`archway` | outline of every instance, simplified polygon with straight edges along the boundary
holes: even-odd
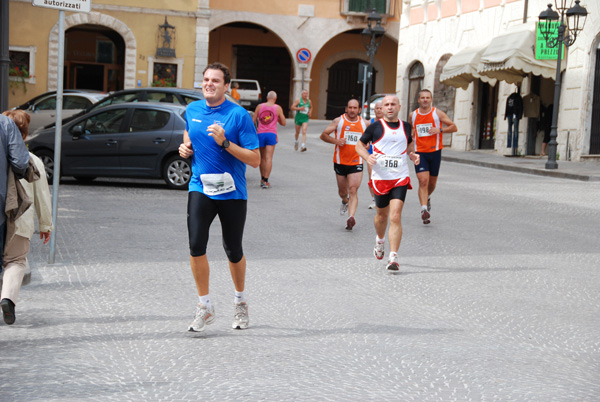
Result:
[[[262,100],[265,101],[267,93],[272,90],[276,92],[278,97],[277,103],[282,107],[284,114],[288,115],[291,103],[292,59],[286,44],[274,32],[263,26],[247,22],[231,22],[216,28],[210,32],[209,43],[209,61],[219,61],[229,66],[231,70],[232,78],[257,80],[261,87]]]
[[[89,13],[78,13],[70,15],[65,18],[65,30],[80,25],[91,25],[107,27],[115,31],[122,37],[125,46],[124,61],[123,88],[135,88],[136,61],[137,45],[135,37],[132,31],[121,21],[111,16],[95,12]],[[48,75],[48,90],[57,90],[58,43],[58,22],[52,29],[49,36]]]
[[[358,82],[359,74],[359,64],[365,61],[358,59],[344,59],[333,64],[329,69],[329,73],[327,89],[327,104],[325,118],[328,120],[334,119],[344,113],[346,104],[350,98],[362,99],[363,84]],[[376,81],[377,69],[373,68],[373,88],[376,88]]]
[[[123,39],[115,30],[96,25],[85,24],[73,27],[66,31],[65,36],[66,49],[65,54],[65,89],[92,89],[106,92],[124,89],[124,70],[125,44]]]

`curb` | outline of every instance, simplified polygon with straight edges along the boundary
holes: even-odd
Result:
[[[450,157],[442,155],[442,160],[452,162],[472,165],[514,172],[530,174],[551,177],[569,179],[583,181],[600,181],[600,176],[594,176],[582,174],[570,173],[554,170],[550,170],[534,169],[523,167],[514,166],[491,162],[485,162],[472,160],[456,157]]]

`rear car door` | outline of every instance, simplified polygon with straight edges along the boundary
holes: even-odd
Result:
[[[170,145],[173,136],[174,116],[170,111],[160,108],[145,107],[143,108],[135,108],[126,132],[122,134],[120,141],[120,162],[121,168],[126,174],[135,175],[160,177],[160,163],[167,149]]]
[[[61,166],[65,175],[82,176],[110,176],[119,175],[119,140],[125,128],[125,118],[130,110],[126,108],[111,108],[94,114],[73,125],[68,131],[63,134],[62,149],[62,161]]]

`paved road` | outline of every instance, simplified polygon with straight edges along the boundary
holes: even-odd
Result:
[[[17,323],[10,327],[0,323],[0,401],[135,400],[139,401],[238,400],[293,401],[342,400],[463,401],[597,401],[600,397],[600,281],[598,241],[600,234],[600,184],[520,174],[446,162],[433,201],[431,225],[422,225],[415,191],[409,192],[404,213],[404,237],[400,251],[400,274],[385,272],[385,263],[372,257],[374,234],[367,187],[362,188],[356,228],[351,234],[344,230],[345,218],[339,216],[330,146],[317,140],[324,122],[312,122],[307,153],[293,152],[291,128],[282,130],[271,177],[272,189],[260,190],[258,170],[249,169],[249,214],[245,239],[251,324],[247,331],[231,331],[233,292],[217,221],[210,236],[209,257],[212,264],[212,292],[218,319],[205,334],[195,336],[185,332],[197,301],[188,261],[185,221],[186,193],[169,190],[160,182],[98,181],[86,186],[66,179],[61,187],[56,265],[46,265],[47,250],[34,241],[32,282],[23,289],[17,311]]]

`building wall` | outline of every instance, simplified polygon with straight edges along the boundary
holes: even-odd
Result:
[[[443,54],[456,52],[470,46],[486,45],[493,38],[519,26],[534,28],[540,13],[547,8],[548,0],[529,0],[527,11],[524,0],[403,0],[404,8],[401,22],[398,55],[397,86],[402,105],[406,105],[407,77],[408,70],[414,61],[419,60],[425,67],[424,88],[434,88],[435,68]],[[594,49],[599,45],[600,19],[600,3],[587,1],[584,5],[589,13],[584,30],[573,46],[569,48],[566,60],[567,65],[563,78],[558,126],[558,151],[561,159],[567,158],[567,134],[569,133],[570,158],[577,161],[589,148],[589,138],[591,91],[595,58]],[[452,148],[466,150],[477,148],[477,85],[472,82],[466,90],[456,89],[455,118],[459,131],[453,135]],[[495,151],[508,155],[506,146],[507,124],[503,117],[506,98],[517,89],[515,85],[499,82],[498,123]],[[522,120],[519,138],[519,152],[524,155],[527,124]],[[521,95],[528,94],[531,80],[526,79],[522,82]]]

